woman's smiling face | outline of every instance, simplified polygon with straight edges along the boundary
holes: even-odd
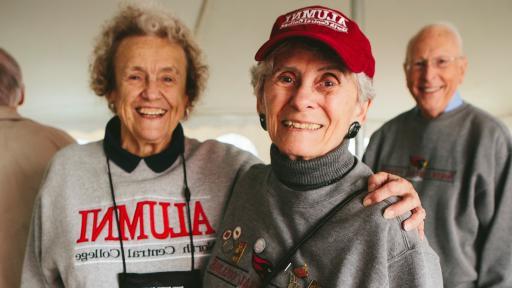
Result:
[[[287,155],[291,159],[302,159],[307,160],[319,157],[331,151],[341,144],[347,134],[350,124],[355,121],[363,122],[368,108],[368,100],[362,103],[358,102],[358,88],[356,77],[346,69],[342,62],[336,57],[324,55],[320,52],[309,49],[299,44],[294,44],[277,52],[274,56],[273,68],[271,74],[266,79],[263,90],[263,96],[258,98],[258,112],[266,115],[267,129],[272,141],[282,153]]]
[[[186,60],[185,53],[179,45],[166,39],[153,36],[133,36],[123,40],[118,48],[115,59],[116,88],[109,96],[110,100],[115,104],[117,114],[121,121],[121,139],[123,148],[139,156],[146,156],[157,153],[166,148],[170,141],[172,133],[184,115],[188,100],[185,90],[186,82]]]

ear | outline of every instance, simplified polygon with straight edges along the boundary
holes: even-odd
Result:
[[[112,91],[105,95],[106,98],[109,103],[115,102],[117,97],[117,93],[114,91]]]
[[[257,102],[256,104],[257,112],[258,116],[260,114],[266,114],[266,105],[263,98],[264,98],[262,94],[261,96],[257,96]]]
[[[461,84],[463,82],[467,68],[468,64],[468,61],[466,56],[462,56],[462,58],[460,60],[459,71],[460,79],[459,84]]]
[[[353,121],[358,121],[362,126],[366,120],[367,112],[372,103],[372,100],[365,100],[367,101],[358,102],[355,109],[353,117]]]
[[[17,105],[18,106],[19,106],[23,105],[25,97],[25,88],[23,85],[20,90],[20,94],[19,99]]]
[[[181,119],[182,120],[188,120],[190,111],[191,111],[190,105],[189,105],[190,103],[188,95],[185,95],[184,106],[185,106],[185,110],[183,115]]]
[[[105,95],[105,97],[107,100],[110,111],[111,110],[115,110],[115,104],[117,100],[117,94],[115,90],[114,90]],[[115,113],[113,114],[117,114],[117,112],[116,111],[112,111]],[[110,106],[113,105],[112,107]]]

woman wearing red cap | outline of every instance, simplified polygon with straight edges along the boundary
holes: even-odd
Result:
[[[271,165],[255,165],[241,177],[230,200],[213,254],[205,274],[205,287],[442,287],[441,272],[438,258],[426,241],[421,241],[416,231],[406,232],[400,228],[401,219],[385,220],[381,212],[394,201],[387,201],[366,209],[362,204],[371,170],[348,151],[348,139],[355,136],[375,95],[372,84],[375,64],[369,41],[354,22],[338,11],[318,6],[296,10],[281,16],[276,20],[269,40],[260,48],[255,57],[258,63],[252,70],[253,84],[262,127],[267,130],[273,143],[271,149]]]

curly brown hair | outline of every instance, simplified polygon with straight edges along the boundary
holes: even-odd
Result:
[[[120,9],[119,13],[105,25],[96,42],[90,67],[90,85],[95,94],[101,97],[104,97],[113,91],[116,85],[114,60],[118,48],[123,39],[133,36],[155,36],[166,39],[181,46],[185,53],[187,65],[186,82],[186,94],[188,97],[188,108],[192,109],[198,98],[204,90],[208,76],[208,68],[202,59],[202,53],[188,28],[177,18],[160,10],[153,9],[146,7],[136,6],[132,4]],[[109,108],[115,113],[113,105],[109,104]]]

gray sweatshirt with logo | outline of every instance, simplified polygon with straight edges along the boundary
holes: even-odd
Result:
[[[117,276],[122,270],[119,242],[108,178],[105,153],[101,141],[85,145],[74,145],[60,151],[53,160],[36,202],[22,276],[22,287],[118,287]],[[191,267],[191,250],[186,219],[185,200],[183,194],[183,173],[181,160],[179,157],[172,166],[160,173],[153,172],[143,160],[130,174],[111,161],[112,176],[124,242],[128,273],[146,273],[168,271],[188,271]],[[185,154],[188,183],[192,194],[191,203],[192,226],[195,250],[195,268],[203,270],[209,257],[225,206],[233,185],[239,174],[257,161],[253,156],[234,147],[211,140],[202,143],[192,139],[185,139]]]
[[[512,287],[512,143],[509,131],[504,125],[485,112],[467,103],[432,120],[424,119],[416,108],[395,117],[372,135],[364,160],[374,171],[386,171],[400,175],[410,180],[414,185],[427,212],[426,233],[431,245],[440,257],[445,287]]]
[[[370,208],[363,208],[362,199],[366,193],[367,177],[372,174],[368,167],[355,159],[345,144],[322,157],[307,161],[291,161],[273,146],[271,150],[271,165],[255,165],[241,177],[230,200],[214,250],[206,271],[204,281],[205,287],[260,287],[262,277],[267,269],[272,269],[283,255],[323,216],[341,201],[353,193],[357,192],[357,197],[325,224],[294,256],[288,270],[280,272],[272,282],[273,287],[319,287],[360,287],[443,287],[438,258],[426,241],[420,241],[416,231],[406,232],[401,229],[401,219],[386,220],[382,216],[383,209],[391,202],[386,201]]]

